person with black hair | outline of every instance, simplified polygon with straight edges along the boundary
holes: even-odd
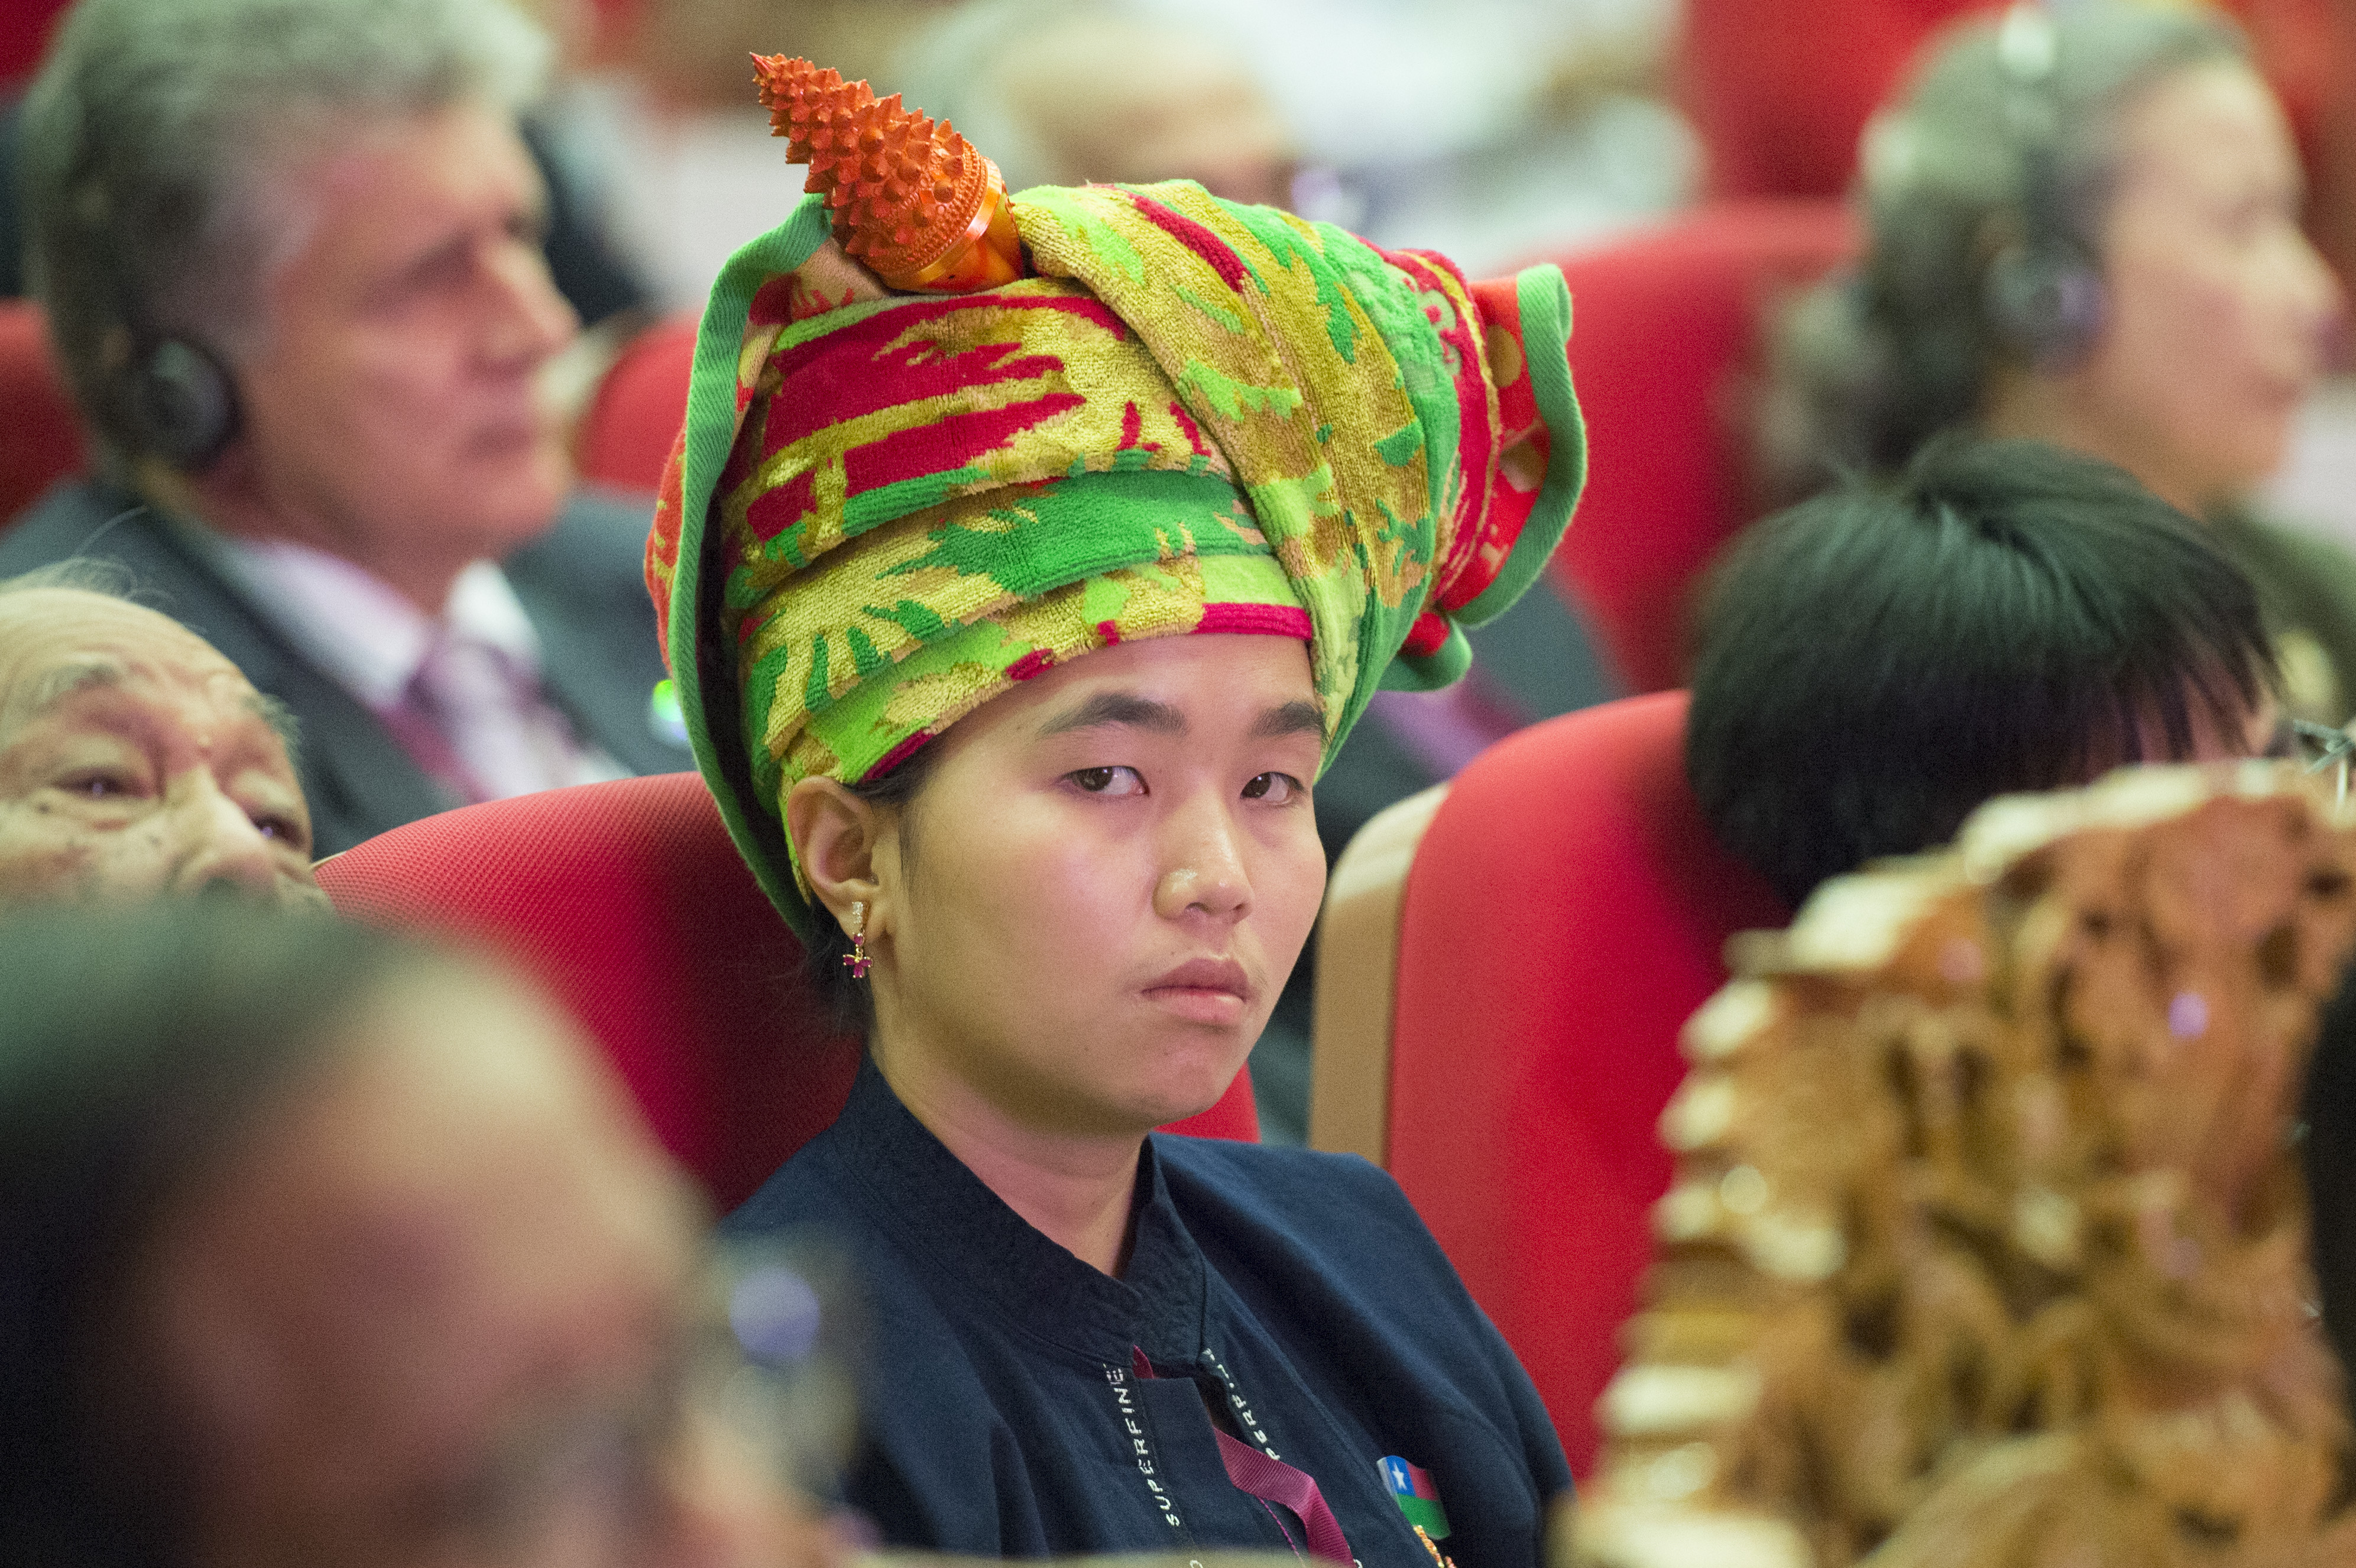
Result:
[[[1934,440],[1893,484],[1853,483],[1757,523],[1738,541],[1708,582],[1698,616],[1686,770],[1705,819],[1726,849],[1761,872],[1795,908],[1820,882],[1875,859],[1944,844],[1976,806],[1997,794],[2082,783],[2119,764],[2247,756],[2269,746],[2275,728],[2272,658],[2251,585],[2197,525],[2112,466],[2039,443]]]
[[[717,1421],[712,1394],[732,1369],[706,1351],[704,1212],[573,1027],[543,1000],[476,962],[321,918],[185,902],[58,913],[0,926],[0,1563],[61,1568],[162,1568],[166,1564],[769,1564],[817,1568],[834,1558],[829,1539],[774,1487]]]

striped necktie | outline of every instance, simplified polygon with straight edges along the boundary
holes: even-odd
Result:
[[[467,800],[480,802],[571,783],[573,751],[568,726],[547,706],[535,679],[491,644],[444,626],[417,668],[391,722],[398,738],[427,771]]]

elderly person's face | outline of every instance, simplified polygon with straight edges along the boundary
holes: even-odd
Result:
[[[244,1568],[545,1563],[564,1568],[755,1563],[819,1568],[826,1545],[712,1417],[699,1348],[703,1217],[683,1181],[607,1079],[593,1072],[578,1033],[538,999],[485,976],[430,972],[398,982],[348,1026],[336,1064],[277,1111],[240,1153],[166,1211],[149,1265],[138,1332],[189,1443],[198,1509],[192,1563]]]
[[[302,540],[348,556],[403,587],[402,562],[499,558],[551,524],[571,478],[559,421],[541,395],[539,371],[575,331],[575,317],[552,287],[538,243],[544,196],[537,171],[509,123],[487,109],[455,107],[416,117],[362,123],[317,155],[289,154],[275,161],[276,203],[294,247],[266,282],[263,331],[255,352],[236,368],[245,437],[230,458],[245,489]]]
[[[263,701],[235,666],[194,634],[156,612],[91,592],[42,588],[0,593],[0,906],[37,899],[186,893],[220,885],[288,903],[319,899],[310,869],[310,818],[291,762]]]
[[[2283,461],[2297,408],[2322,372],[2327,334],[2341,306],[2337,284],[2298,227],[2302,175],[2283,113],[2259,77],[2238,63],[2192,67],[2162,80],[2129,103],[2120,117],[2118,181],[2099,235],[2107,315],[2091,355],[2062,381],[2063,437],[2126,467],[2157,492],[2195,511],[2248,490]]]

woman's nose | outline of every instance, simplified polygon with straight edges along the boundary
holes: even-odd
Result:
[[[1170,819],[1164,865],[1154,892],[1155,912],[1165,919],[1178,919],[1195,910],[1221,922],[1239,919],[1250,908],[1251,893],[1238,832],[1225,800],[1206,799],[1191,802]]]
[[[2345,328],[2346,301],[2345,291],[2336,273],[2302,232],[2295,237],[2295,295],[2303,321],[2320,337]]]

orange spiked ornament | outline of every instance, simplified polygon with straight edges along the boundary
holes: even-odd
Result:
[[[1001,172],[948,124],[903,107],[899,94],[878,102],[866,81],[844,81],[840,73],[798,58],[754,56],[762,105],[771,112],[773,134],[788,139],[787,160],[809,164],[805,189],[823,194],[831,210],[832,233],[844,249],[894,290],[963,294],[1009,282],[1027,274]]]

